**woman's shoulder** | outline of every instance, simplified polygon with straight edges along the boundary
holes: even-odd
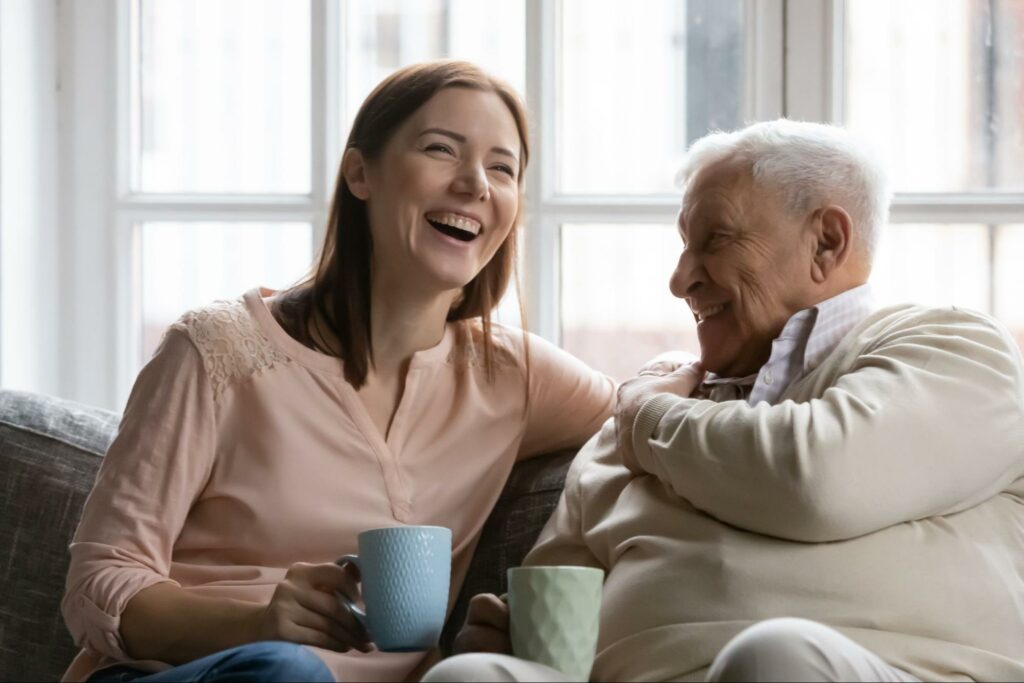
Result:
[[[489,327],[489,352],[495,369],[521,369],[525,367],[527,348],[531,343],[531,335],[520,329],[492,321]],[[473,319],[454,322],[455,340],[448,358],[449,362],[458,365],[467,365],[471,367],[481,367],[485,366],[487,336],[481,320]]]
[[[490,326],[490,350],[496,369],[505,367],[518,369],[522,373],[527,372],[527,368],[537,369],[551,366],[582,365],[580,361],[546,339],[518,327],[492,322]],[[456,340],[448,361],[462,361],[472,365],[484,366],[484,341],[486,337],[482,323],[479,319],[456,322]]]
[[[242,296],[236,299],[221,300],[187,311],[169,327],[168,334],[176,332],[188,337],[199,353],[213,386],[215,395],[219,394],[232,383],[274,366],[288,361],[288,357],[272,343],[260,329]]]

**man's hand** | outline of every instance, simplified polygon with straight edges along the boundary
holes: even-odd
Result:
[[[684,366],[694,365],[699,363],[699,357],[689,352],[681,351],[667,351],[656,356],[641,367],[637,374],[640,375],[667,375],[679,369]]]
[[[681,362],[668,358],[663,354],[650,363],[635,377],[623,383],[619,386],[615,419],[617,447],[624,465],[635,473],[641,473],[642,469],[636,459],[633,449],[633,428],[637,415],[644,404],[651,398],[660,393],[669,393],[688,398],[704,379],[705,372],[699,361],[693,358]],[[666,367],[675,365],[674,369],[667,373],[663,371]]]
[[[478,594],[470,600],[465,624],[454,640],[453,649],[455,654],[481,652],[512,655],[509,631],[509,612],[507,604],[493,594]]]

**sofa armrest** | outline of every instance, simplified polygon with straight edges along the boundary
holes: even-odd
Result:
[[[519,566],[558,503],[568,469],[576,453],[574,449],[539,456],[517,463],[498,501],[486,522],[459,595],[447,622],[441,638],[441,649],[444,656],[449,656],[455,636],[464,624],[469,601],[473,596],[482,593],[503,594],[507,588],[507,569]]]
[[[77,650],[67,632],[59,608],[69,561],[67,547],[105,451],[117,430],[118,414],[41,394],[0,389],[0,546],[11,560],[0,574],[0,593],[3,597],[3,617],[0,623],[0,681],[58,680]]]

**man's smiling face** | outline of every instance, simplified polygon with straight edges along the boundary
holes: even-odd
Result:
[[[779,200],[753,180],[749,165],[726,159],[701,169],[690,182],[684,195],[678,225],[684,246],[669,286],[675,296],[686,299],[696,319],[703,367],[720,376],[740,377],[757,372],[770,356],[772,343],[793,314],[815,303],[811,272],[815,241],[806,221],[801,221],[786,211]]]

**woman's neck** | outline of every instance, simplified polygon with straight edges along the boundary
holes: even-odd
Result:
[[[370,372],[380,375],[389,375],[399,371],[416,352],[436,346],[443,338],[448,313],[456,292],[418,292],[407,286],[388,287],[382,283],[376,283],[371,292],[371,324],[374,365]]]

